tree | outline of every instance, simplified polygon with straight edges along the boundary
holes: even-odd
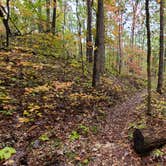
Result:
[[[53,0],[53,11],[52,22],[52,26],[51,30],[52,34],[55,34],[56,30],[56,18],[57,4],[57,0]]]
[[[132,27],[131,32],[131,45],[133,49],[134,44],[135,34],[135,28],[137,16],[136,18],[137,15],[136,15],[138,7],[139,1],[141,0],[134,0],[136,1],[132,1],[133,11]]]
[[[86,41],[87,39],[86,44],[86,55],[88,62],[90,62],[91,64],[92,60],[93,49],[92,38],[92,8],[93,0],[87,0],[87,37]]]
[[[150,21],[149,6],[149,0],[146,0],[145,3],[146,18],[146,22],[147,36],[147,71],[148,83],[147,87],[148,93],[148,99],[147,108],[148,106],[147,110],[147,114],[150,115],[151,111],[151,36],[150,25]]]
[[[11,35],[11,31],[9,25],[10,11],[10,5],[9,4],[10,0],[6,0],[6,4],[7,12],[4,7],[0,4],[0,16],[2,19],[3,23],[5,27],[6,33],[6,45],[8,48],[9,44],[9,36]],[[6,18],[5,16],[6,14]]]
[[[134,133],[133,134],[134,148],[135,152],[139,154],[140,156],[144,156],[149,155],[151,151],[155,149],[160,148],[164,145],[166,144],[166,139],[162,138],[160,139],[156,139],[152,141],[146,142],[142,133],[139,129],[135,129]]]
[[[46,31],[49,32],[50,30],[50,0],[46,0],[46,13],[47,19],[46,24],[47,22],[46,27]]]
[[[159,62],[158,77],[157,92],[161,94],[162,92],[163,83],[163,79],[164,63],[164,0],[160,0],[160,43],[159,58]]]
[[[166,48],[165,46],[165,50],[164,53],[165,51],[164,56],[164,72],[166,72]]]
[[[96,34],[95,45],[94,58],[93,75],[92,86],[95,87],[100,83],[100,74],[103,72],[104,68],[104,55],[105,51],[104,44],[104,7],[103,0],[98,0],[98,8],[97,12],[96,27]]]
[[[42,9],[41,0],[39,0],[38,11],[39,15],[38,28],[39,33],[41,33],[43,31],[42,22]]]
[[[119,46],[118,55],[118,60],[119,58],[118,63],[118,70],[119,74],[121,74],[122,66],[123,61],[122,63],[123,53],[123,43],[122,39],[123,29],[123,7],[121,6],[120,5],[118,9],[119,24],[118,22],[118,48]],[[119,6],[121,3],[122,4],[121,0],[120,2],[118,1]]]
[[[82,26],[79,13],[78,8],[79,8],[79,4],[78,0],[76,0],[76,13],[78,25],[78,33],[79,47],[79,55],[81,58],[82,68],[83,76],[84,74],[84,69],[83,54],[83,47],[81,35],[82,33]]]

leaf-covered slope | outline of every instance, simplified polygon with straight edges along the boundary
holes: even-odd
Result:
[[[116,78],[113,76],[104,76],[102,79],[102,85],[96,89],[91,88],[91,73],[88,73],[83,76],[80,68],[80,63],[72,59],[72,57],[68,60],[56,57],[43,55],[36,53],[34,54],[32,50],[17,47],[12,49],[11,51],[0,51],[0,127],[0,149],[8,146],[16,149],[16,153],[11,159],[19,165],[21,163],[27,163],[30,165],[49,165],[57,163],[61,164],[74,165],[78,164],[87,165],[93,163],[95,150],[92,146],[101,139],[103,128],[107,116],[110,112],[115,104],[119,104],[127,99],[131,94],[137,90],[130,82],[129,79]],[[4,163],[3,159],[0,163]]]

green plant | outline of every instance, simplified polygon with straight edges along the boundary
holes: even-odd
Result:
[[[72,160],[76,157],[76,153],[72,151],[69,151],[65,153],[65,155],[68,159]]]
[[[91,130],[94,134],[97,134],[99,129],[98,128],[97,126],[93,126],[92,125]]]
[[[83,133],[83,134],[87,134],[89,132],[89,128],[84,125],[81,124],[79,127],[79,129],[81,129]]]
[[[11,110],[0,110],[0,114],[1,113],[6,116],[10,116],[14,114],[12,113],[15,111]]]
[[[128,134],[128,139],[131,140],[133,139],[133,131],[129,131]]]
[[[72,131],[72,133],[71,133],[69,138],[71,138],[69,139],[73,141],[79,139],[80,137],[79,133],[76,131]]]
[[[87,159],[85,159],[83,160],[76,164],[78,164],[78,166],[84,166],[89,164],[89,160]]]
[[[39,140],[44,141],[48,141],[49,140],[49,136],[48,138],[47,134],[42,134],[39,138]]]
[[[131,128],[135,128],[142,129],[146,128],[146,125],[144,121],[141,121],[137,123],[133,122],[134,123],[129,123],[129,130]]]
[[[88,159],[84,159],[82,162],[83,164],[88,165],[89,161]]]
[[[132,140],[133,138],[133,130],[132,129],[137,129],[135,128],[139,129],[143,129],[146,128],[146,124],[145,124],[144,120],[142,120],[137,123],[135,122],[129,123],[129,125],[128,129],[130,129],[132,130],[129,130],[128,135],[129,140]]]
[[[164,155],[164,152],[163,152],[158,149],[157,149],[153,151],[153,156],[156,157],[160,157]]]
[[[53,147],[54,146],[55,147],[59,147],[61,144],[62,143],[60,139],[58,138],[57,137],[54,141]]]
[[[4,160],[5,158],[5,160],[10,158],[12,154],[15,154],[16,152],[16,150],[14,148],[10,147],[6,147],[0,150],[0,160]]]

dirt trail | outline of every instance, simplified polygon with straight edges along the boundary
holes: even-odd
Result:
[[[131,116],[134,117],[134,111],[139,104],[144,100],[143,96],[146,94],[146,90],[137,93],[131,98],[130,98],[125,102],[114,107],[109,113],[106,122],[105,127],[103,130],[103,137],[105,141],[106,142],[102,142],[102,140],[95,145],[96,148],[98,148],[98,154],[96,155],[94,163],[91,165],[100,166],[135,166],[144,165],[143,162],[140,157],[139,157],[134,153],[128,138],[128,131],[127,127],[130,122]]]
[[[133,97],[128,99],[127,101],[114,107],[114,108],[109,114],[107,119],[108,127],[107,125],[107,130],[112,132],[114,133],[111,137],[111,141],[112,139],[116,140],[123,139],[125,135],[124,135],[128,126],[128,123],[130,123],[130,116],[134,117],[134,111],[139,104],[144,100],[143,96],[146,94],[146,90],[143,90],[143,91],[136,93]]]

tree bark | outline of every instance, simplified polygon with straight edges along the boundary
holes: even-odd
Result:
[[[97,13],[96,28],[96,34],[95,45],[94,58],[93,75],[92,86],[95,87],[100,83],[100,76],[101,74],[104,70],[104,55],[105,51],[104,44],[104,7],[103,0],[98,0],[98,9]]]
[[[4,25],[6,33],[6,45],[8,48],[9,44],[9,36],[11,35],[11,31],[9,25],[10,11],[10,5],[9,4],[10,0],[7,0],[6,2],[7,12],[6,12],[4,7],[1,5],[0,8],[0,16],[2,19],[2,21]],[[6,13],[6,17],[5,19],[5,15]]]
[[[122,63],[123,53],[123,45],[122,41],[123,43],[122,39],[122,35],[123,31],[122,33],[123,26],[123,22],[122,24],[123,18],[123,13],[121,9],[119,9],[118,14],[119,12],[119,16],[120,18],[118,28],[119,28],[118,31],[118,43],[119,47],[118,45],[119,49],[118,53],[119,55],[117,56],[119,56],[118,60],[119,58],[118,66],[119,68],[118,71],[120,75],[122,70],[122,65],[123,61]]]
[[[92,59],[93,51],[92,36],[92,8],[93,0],[87,0],[87,34],[86,49],[86,54],[87,60],[90,64],[93,60]]]
[[[150,155],[148,154],[153,150],[157,148],[159,148],[166,144],[166,139],[162,138],[164,139],[157,139],[153,141],[149,142],[145,142],[144,140],[144,136],[143,135],[139,129],[135,129],[135,130],[133,134],[134,148],[135,152],[142,156]]]
[[[79,55],[81,58],[82,68],[83,76],[84,74],[84,67],[83,52],[83,47],[81,35],[82,31],[82,26],[80,18],[78,9],[79,5],[78,0],[76,0],[76,13],[78,25],[78,32],[79,46]]]
[[[165,51],[164,56],[164,72],[166,72],[166,48],[165,46],[165,50],[164,53]]]
[[[42,11],[41,0],[39,2],[38,10],[39,16],[38,20],[39,18],[38,25],[38,29],[39,33],[41,33],[43,29],[42,28],[42,17],[41,19]]]
[[[56,35],[55,34],[56,30],[56,18],[57,4],[57,0],[53,0],[53,7],[54,5],[53,9],[53,13],[52,22],[52,26],[51,30],[52,34]]]
[[[137,17],[136,19],[136,14],[139,2],[139,0],[134,1],[135,3],[133,5],[133,18],[132,23],[131,36],[131,46],[133,49],[135,37],[135,29],[136,21]]]
[[[160,3],[160,43],[159,58],[159,64],[158,75],[158,79],[157,92],[161,94],[162,93],[163,81],[164,64],[164,0],[161,0]]]
[[[46,25],[46,31],[49,32],[50,30],[50,0],[46,0],[46,14],[47,18]]]
[[[151,37],[150,26],[150,22],[149,7],[149,0],[145,0],[145,4],[146,16],[146,20],[147,36],[147,71],[148,85],[147,83],[148,96],[147,111],[147,115],[150,115],[151,113]]]
[[[98,40],[99,44],[99,49],[100,51],[98,52],[102,52],[100,54],[100,70],[101,74],[103,74],[105,69],[105,50],[104,37],[105,31],[104,27],[105,29],[104,24],[104,4],[103,0],[101,0],[99,3],[99,10],[98,14],[99,18],[99,30],[98,28],[99,32],[99,42]]]

